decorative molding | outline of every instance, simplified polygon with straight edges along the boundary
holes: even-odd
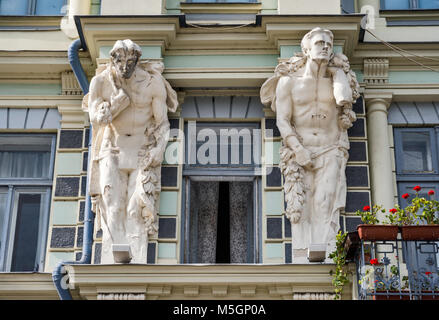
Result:
[[[389,60],[385,58],[368,58],[364,60],[364,82],[368,84],[383,84],[388,82],[389,74],[388,76],[389,64]]]
[[[222,285],[218,286],[212,286],[212,295],[215,297],[226,297],[228,293],[228,286],[226,285]]]
[[[97,300],[145,300],[145,294],[141,293],[98,293],[97,298]]]
[[[309,298],[313,299],[330,297],[333,289],[330,272],[335,266],[331,264],[307,265],[293,264],[263,265],[145,265],[127,264],[129,265],[66,265],[69,277],[69,282],[82,299],[97,299],[99,293],[141,293],[140,288],[146,288],[145,299],[149,300],[158,299],[269,299],[276,298],[287,299],[293,299],[295,294],[300,298],[305,299],[309,291]],[[347,285],[344,296],[348,299],[352,293]],[[133,290],[134,286],[139,289]]]
[[[185,286],[184,289],[184,295],[190,297],[195,297],[199,295],[199,287],[197,286]]]
[[[62,91],[62,95],[82,95],[83,93],[75,76],[73,72],[71,71],[66,71],[61,73]]]
[[[181,2],[180,5],[181,12],[185,14],[190,13],[200,13],[204,14],[211,13],[234,13],[232,14],[241,13],[251,13],[256,14],[260,13],[262,7],[262,3],[191,3]]]
[[[335,296],[335,294],[331,293],[323,292],[325,293],[318,292],[312,293],[314,292],[308,292],[304,293],[293,293],[293,300],[334,300]]]
[[[86,119],[86,115],[81,107],[81,100],[79,101],[66,101],[58,105],[58,110],[61,115],[61,128],[83,128],[85,124]]]

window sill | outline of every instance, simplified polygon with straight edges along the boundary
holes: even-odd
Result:
[[[26,28],[37,27],[48,27],[52,29],[55,28],[60,28],[61,18],[62,20],[63,16],[12,16],[2,15],[0,21],[0,28],[4,29],[7,28],[9,29],[16,28],[19,30],[22,30]]]
[[[232,13],[236,14],[237,13],[257,14],[261,12],[262,7],[262,3],[258,2],[248,3],[191,3],[181,2],[180,5],[181,12],[185,14],[189,13],[190,14],[199,13],[207,14],[205,13],[214,14],[222,14],[226,13],[230,14]]]

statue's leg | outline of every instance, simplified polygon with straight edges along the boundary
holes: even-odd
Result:
[[[303,206],[301,214],[299,221],[295,223],[291,223],[292,249],[292,263],[307,263],[306,256],[310,241],[311,235],[310,217],[312,205],[312,190],[307,188],[312,185],[313,177],[313,172],[306,170],[303,173],[303,182],[306,189],[305,194]]]
[[[313,205],[311,217],[311,243],[329,243],[333,241],[337,232],[339,215],[335,210],[337,192],[340,181],[340,167],[342,163],[342,159],[338,154],[337,149],[323,156],[323,165],[315,171],[314,180]],[[334,214],[338,215],[335,218]]]
[[[112,250],[112,244],[126,244],[127,242],[125,235],[125,214],[124,204],[126,200],[127,178],[127,174],[123,172],[119,171],[117,163],[117,155],[111,154],[100,160],[99,168],[100,172],[100,187],[102,196],[102,200],[104,209],[102,215],[101,221],[102,229],[102,242],[101,263],[114,263],[114,260]]]
[[[139,196],[139,190],[136,191],[136,184],[139,173],[139,169],[137,169],[129,174],[127,194],[128,199],[127,203],[134,203],[137,205],[131,206],[127,213],[126,228],[127,239],[128,239],[130,245],[132,256],[131,263],[141,263],[143,264],[147,262],[147,256],[148,236],[145,224],[142,217],[142,213],[141,200]],[[135,199],[132,197],[138,197]]]

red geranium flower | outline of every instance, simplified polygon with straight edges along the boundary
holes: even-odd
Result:
[[[433,195],[435,194],[434,190],[430,190],[428,193],[428,195],[432,196]]]
[[[376,259],[371,259],[370,262],[371,265],[375,265],[378,264],[378,259],[374,258]]]
[[[418,185],[414,187],[413,190],[417,192],[419,192],[421,189],[422,188]]]
[[[397,209],[393,208],[388,211],[392,213],[393,213],[393,214],[397,212]]]
[[[370,210],[370,206],[367,205],[363,207],[363,211],[369,211]]]
[[[409,198],[409,195],[410,194],[406,193],[402,195],[402,198],[406,199]]]
[[[425,272],[425,275],[429,275],[433,273],[431,272]]]

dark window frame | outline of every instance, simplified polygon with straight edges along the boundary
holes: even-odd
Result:
[[[393,128],[394,134],[396,181],[397,186],[398,202],[401,208],[405,208],[410,203],[401,197],[403,194],[408,193],[410,196],[409,201],[414,195],[413,187],[417,185],[421,187],[420,195],[425,194],[430,190],[434,190],[436,199],[437,200],[439,196],[439,153],[439,126],[434,127],[415,127]],[[402,132],[428,132],[430,135],[430,142],[432,161],[432,166],[433,172],[417,173],[405,173],[401,172],[402,160]],[[408,254],[416,254],[416,244],[409,242],[405,244]],[[436,272],[439,272],[439,254],[436,254],[435,260],[436,264]],[[418,256],[417,260],[421,261],[426,258]]]
[[[53,174],[56,145],[56,134],[22,134],[18,133],[16,134],[1,134],[0,137],[9,139],[18,145],[27,138],[31,137],[38,137],[46,140],[50,145],[50,153],[49,176],[42,178],[13,178],[9,179],[5,178],[0,179],[0,191],[6,195],[5,212],[3,225],[0,231],[0,271],[11,272],[13,257],[13,251],[15,246],[16,232],[16,225],[18,214],[18,207],[20,195],[29,194],[41,194],[40,207],[40,216],[38,220],[38,240],[35,260],[34,269],[29,271],[36,271],[43,272],[45,259],[46,247],[46,242],[48,233]]]
[[[398,181],[402,181],[435,180],[439,179],[438,142],[438,136],[435,128],[427,127],[407,127],[403,128],[394,128],[395,159],[396,173]],[[432,167],[432,172],[402,172],[403,164],[402,134],[408,132],[424,132],[429,134],[430,138],[431,155]]]

